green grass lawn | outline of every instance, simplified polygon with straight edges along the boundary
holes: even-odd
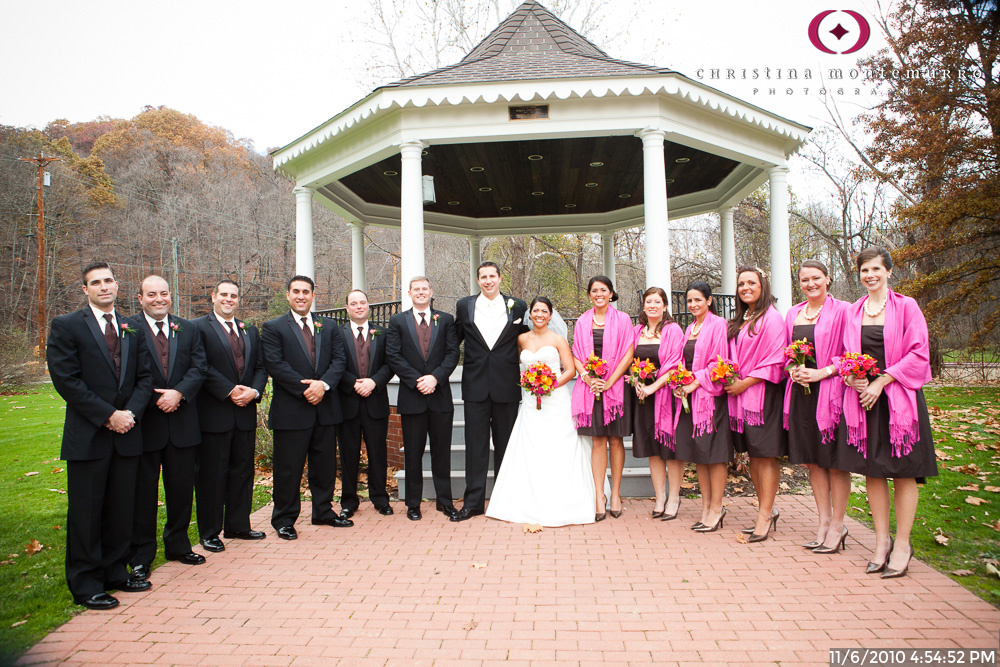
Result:
[[[44,384],[24,395],[0,396],[0,665],[7,664],[53,629],[84,609],[74,604],[66,586],[64,573],[66,504],[66,463],[59,458],[65,404],[50,384]],[[269,489],[255,487],[253,510],[270,502]],[[165,510],[160,506],[158,535],[165,520]],[[153,568],[164,562],[161,544]],[[190,532],[192,543],[197,543],[198,536],[193,522]],[[42,546],[34,552],[34,541]]]
[[[938,456],[939,475],[920,488],[920,497],[913,534],[914,556],[943,572],[995,606],[1000,606],[1000,521],[1000,388],[939,387],[925,389]],[[858,487],[851,496],[849,515],[871,525],[863,478],[855,476],[851,485]]]

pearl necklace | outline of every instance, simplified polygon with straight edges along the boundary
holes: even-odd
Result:
[[[883,301],[880,307],[873,313],[869,308],[869,303],[871,303],[871,299],[870,295],[865,301],[864,308],[865,314],[869,317],[873,319],[878,317],[884,310],[887,304],[888,298],[886,294],[886,297]]]
[[[809,304],[807,303],[803,309],[803,316],[807,321],[812,322],[816,320],[819,316],[825,304],[820,306],[814,314],[810,316],[809,313]]]
[[[701,330],[704,323],[704,319],[699,323],[697,322],[692,326],[691,335],[697,337],[700,333]]]
[[[749,308],[744,314],[742,318],[743,321],[745,322],[750,319],[750,315],[751,311]]]

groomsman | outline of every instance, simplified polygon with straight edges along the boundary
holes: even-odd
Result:
[[[368,322],[369,306],[367,295],[361,290],[352,290],[346,297],[346,306],[350,321],[340,326],[348,358],[346,368],[339,385],[341,406],[344,414],[344,421],[340,426],[340,448],[342,479],[341,517],[350,518],[359,508],[359,499],[357,491],[361,441],[363,436],[368,458],[368,478],[369,496],[376,510],[383,515],[393,515],[386,486],[387,464],[386,443],[389,413],[387,385],[394,374],[386,363],[385,328]]]
[[[119,286],[108,264],[100,261],[82,269],[83,291],[89,303],[81,310],[53,319],[46,349],[48,369],[55,389],[67,403],[60,457],[66,461],[68,505],[65,572],[67,584],[75,602],[91,609],[112,609],[120,603],[105,591],[137,592],[150,589],[149,581],[130,578],[126,567],[131,539],[136,478],[142,447],[142,434],[135,422],[142,417],[153,388],[144,341],[114,309]]]
[[[348,528],[354,522],[336,515],[332,507],[336,473],[336,425],[343,420],[336,389],[344,370],[346,361],[343,341],[334,321],[314,315],[311,311],[314,300],[314,281],[309,277],[298,275],[288,281],[286,295],[291,312],[264,323],[262,330],[265,368],[273,381],[273,393],[269,414],[269,425],[274,433],[273,464],[273,507],[271,523],[280,538],[288,540],[298,539],[294,524],[300,513],[299,484],[308,457],[308,481],[312,499],[312,524]]]
[[[213,309],[211,313],[194,321],[199,327],[207,359],[205,380],[197,400],[202,442],[198,449],[196,485],[198,527],[201,544],[207,551],[218,552],[225,548],[219,537],[222,532],[227,539],[257,540],[266,537],[263,532],[250,529],[250,517],[254,472],[255,439],[257,423],[257,408],[268,380],[263,361],[263,350],[256,326],[246,324],[235,317],[240,298],[238,284],[229,280],[221,280],[211,294]]]
[[[130,560],[133,577],[147,578],[157,550],[156,532],[161,466],[167,517],[163,532],[164,556],[191,566],[204,563],[205,557],[192,551],[188,531],[191,520],[195,475],[196,446],[202,441],[195,399],[204,380],[206,360],[199,329],[193,322],[169,315],[172,302],[168,284],[161,276],[149,275],[142,281],[138,295],[142,312],[130,318],[151,352],[149,363],[153,380],[153,392],[141,423],[143,447],[135,496],[135,512]]]
[[[411,279],[408,294],[413,304],[412,308],[393,316],[389,323],[386,345],[386,357],[390,367],[400,380],[396,411],[400,414],[404,445],[405,483],[405,501],[409,520],[421,520],[420,504],[422,495],[422,457],[429,435],[432,473],[437,501],[437,509],[451,518],[457,515],[452,500],[450,473],[450,454],[454,409],[449,379],[457,364],[459,356],[458,340],[452,315],[430,308],[433,291],[427,277],[419,276]]]
[[[466,440],[466,488],[463,509],[451,520],[462,521],[485,512],[486,487],[489,465],[491,434],[495,474],[499,473],[505,452],[517,415],[520,400],[518,335],[528,330],[525,322],[526,304],[521,300],[508,297],[500,292],[501,278],[498,266],[492,262],[485,262],[478,267],[477,275],[481,293],[458,300],[456,311],[456,325],[459,341],[465,341],[462,387]]]

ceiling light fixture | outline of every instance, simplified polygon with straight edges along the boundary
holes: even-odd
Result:
[[[666,179],[665,182],[667,184],[673,184],[675,181],[675,179]]]
[[[622,193],[624,194],[619,194],[618,197],[624,199],[630,198],[633,195],[626,193]]]
[[[590,163],[591,168],[592,167],[599,167],[604,166],[604,162],[600,161],[595,161]]]
[[[533,196],[540,196],[544,195],[544,192],[542,191],[535,191],[531,192],[532,197]]]
[[[543,155],[529,155],[527,160],[534,161],[538,161],[543,159]]]
[[[685,157],[675,158],[675,162],[679,164],[684,164],[690,162],[690,158]]]
[[[485,171],[485,168],[480,166],[475,166],[477,167],[472,167],[470,168],[470,172],[481,172]]]
[[[460,204],[460,202],[455,200],[453,200],[446,203],[451,206],[455,206]]]
[[[594,182],[590,182],[592,183],[587,183],[586,182],[585,187],[590,188],[598,187],[598,183]]]
[[[480,187],[479,190],[481,192],[488,192],[492,191],[492,188],[490,187]]]
[[[398,172],[391,170],[387,170],[382,173],[386,176],[394,176],[398,175]]]
[[[565,208],[574,208],[578,205],[574,203],[569,203],[564,205]]]
[[[513,208],[509,206],[503,206],[499,208],[502,211],[509,211]]]

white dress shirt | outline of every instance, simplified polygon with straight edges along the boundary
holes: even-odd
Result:
[[[302,327],[302,318],[305,317],[306,319],[306,323],[311,333],[315,336],[315,331],[313,319],[310,314],[303,316],[298,314],[293,311],[290,311],[293,318],[297,326],[301,329]]]
[[[369,321],[367,320],[360,324],[355,323],[352,319],[350,322],[351,334],[352,338],[356,339],[358,334],[358,328],[361,327],[362,331],[362,336],[364,340],[369,340],[370,336],[369,332],[370,328]]]
[[[158,334],[157,321],[144,312],[143,314],[150,328],[154,335]],[[163,332],[165,337],[169,339],[170,338],[169,315],[165,315],[161,321],[163,324]]]
[[[414,309],[413,314],[415,322],[418,326],[421,324],[421,313],[425,314],[425,320],[428,325],[432,325],[432,313],[430,309],[428,309],[421,311]]]
[[[113,326],[115,327],[116,333],[118,328],[114,308],[109,314],[97,308],[92,303],[88,303],[97,320],[103,335],[105,333],[105,329],[108,323],[106,319],[104,319],[104,315],[111,314]]]
[[[491,300],[481,293],[476,300],[474,314],[474,323],[482,335],[488,347],[492,349],[507,323],[507,315],[505,301],[502,295],[498,293],[495,298]]]

